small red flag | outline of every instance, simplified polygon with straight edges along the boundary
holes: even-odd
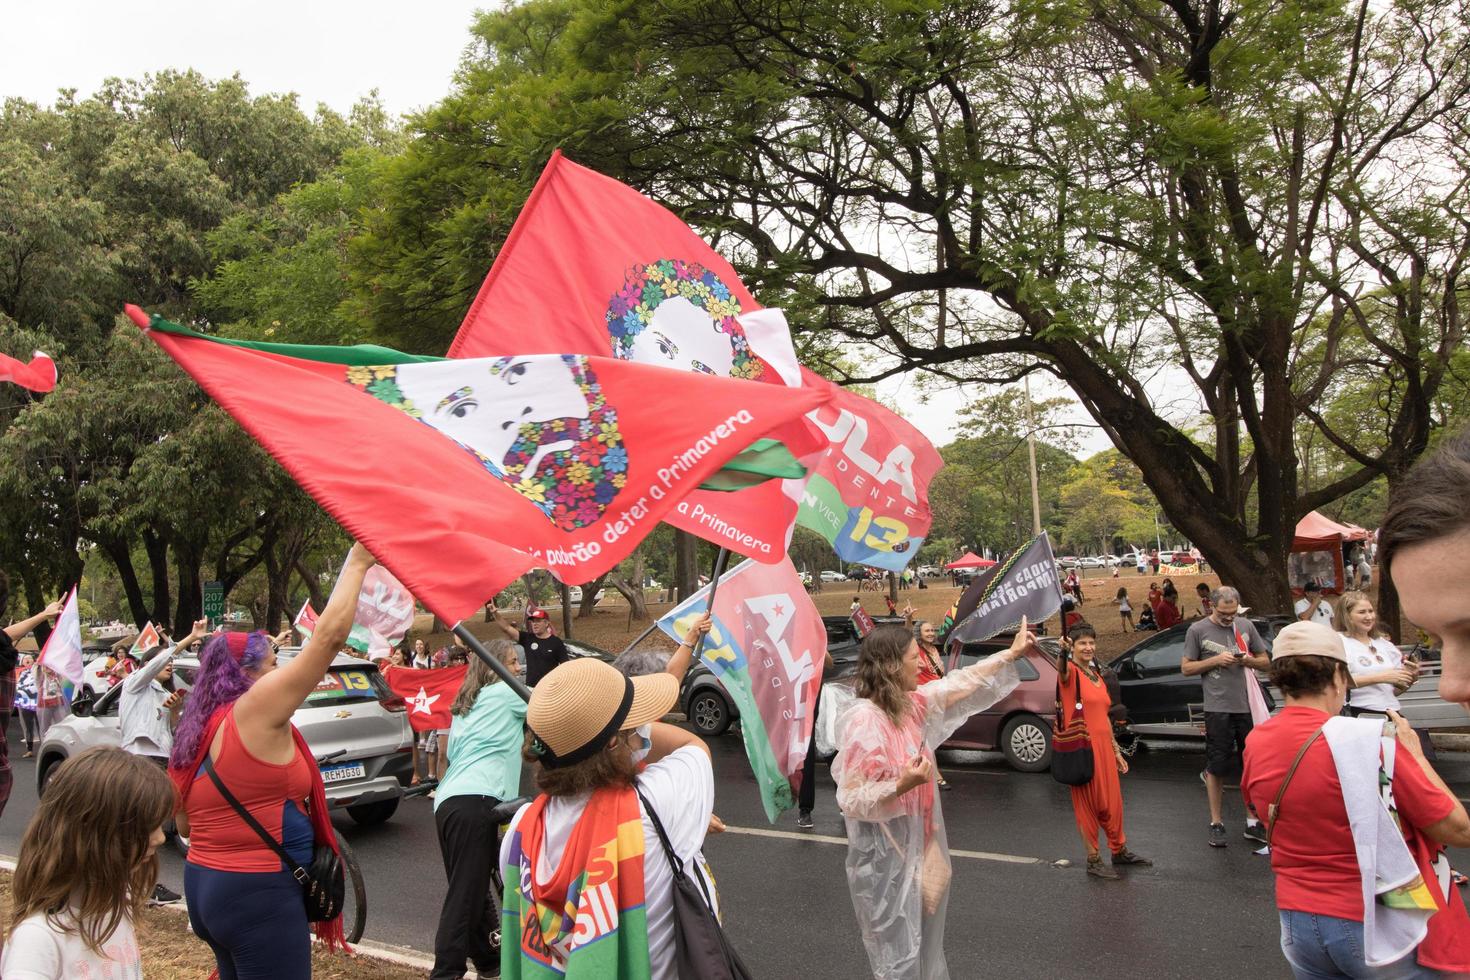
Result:
[[[450,708],[468,670],[467,664],[452,667],[424,669],[401,667],[392,667],[384,670],[383,675],[392,690],[405,700],[411,725],[415,731],[448,730],[451,724]]]
[[[53,390],[57,381],[57,372],[55,364],[50,356],[40,351],[35,351],[29,364],[0,353],[0,381],[8,381],[38,393],[46,393]]]

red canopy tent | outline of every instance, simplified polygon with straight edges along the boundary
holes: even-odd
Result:
[[[967,569],[981,569],[993,567],[997,562],[977,555],[972,552],[967,552],[964,556],[945,566],[946,570]]]
[[[1289,584],[1295,594],[1300,594],[1307,581],[1315,580],[1321,583],[1324,593],[1340,594],[1344,590],[1346,582],[1343,549],[1343,542],[1368,540],[1372,533],[1355,525],[1336,522],[1313,510],[1299,522],[1296,528],[1288,565]]]

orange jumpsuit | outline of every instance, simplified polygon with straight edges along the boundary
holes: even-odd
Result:
[[[1101,676],[1094,680],[1072,663],[1067,678],[1061,686],[1064,724],[1071,724],[1075,714],[1079,677],[1083,717],[1087,727],[1094,757],[1094,777],[1088,784],[1071,787],[1071,795],[1077,827],[1090,853],[1097,845],[1099,829],[1105,832],[1109,847],[1115,854],[1125,849],[1126,839],[1123,829],[1123,805],[1120,780],[1112,735],[1112,725],[1108,715],[1111,699]]]

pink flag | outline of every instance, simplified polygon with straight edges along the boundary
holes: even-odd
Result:
[[[826,650],[826,632],[822,619],[788,557],[774,566],[747,559],[719,580],[713,611],[713,627],[701,650],[701,660],[716,674],[740,713],[742,735],[768,817],[773,823],[781,810],[793,807],[811,735]],[[659,625],[668,634],[678,638],[707,606],[709,586],[660,619]]]
[[[0,382],[8,381],[38,393],[47,393],[54,389],[57,381],[57,371],[53,359],[43,352],[35,351],[29,364],[0,353]]]
[[[69,595],[57,620],[37,660],[38,664],[45,667],[63,681],[63,695],[69,701],[83,677],[82,638],[75,586]]]

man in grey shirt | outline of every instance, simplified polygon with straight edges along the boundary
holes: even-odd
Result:
[[[1239,614],[1239,594],[1234,588],[1223,586],[1212,594],[1213,610],[1210,616],[1192,623],[1186,634],[1181,670],[1185,676],[1203,675],[1203,702],[1206,736],[1205,780],[1211,815],[1208,842],[1214,848],[1228,845],[1222,818],[1223,779],[1240,773],[1245,738],[1253,728],[1247,684],[1258,683],[1254,670],[1267,670],[1270,662],[1265,643],[1251,622]],[[1248,813],[1245,838],[1265,844],[1265,836],[1257,818]]]

